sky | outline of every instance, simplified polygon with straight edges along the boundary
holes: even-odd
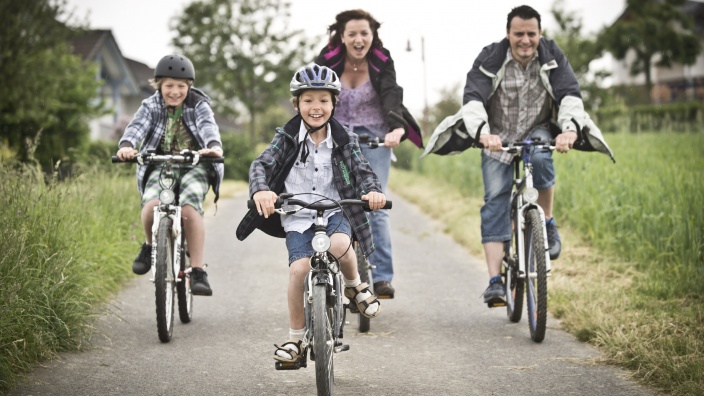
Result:
[[[359,8],[367,10],[382,24],[379,33],[385,47],[389,49],[396,65],[397,81],[404,89],[404,104],[417,115],[427,102],[431,106],[441,98],[440,91],[450,89],[460,98],[466,75],[474,60],[483,47],[505,37],[506,16],[513,7],[524,4],[530,5],[540,13],[544,30],[556,29],[556,24],[550,13],[554,0],[507,1],[447,0],[416,1],[400,0],[336,0],[324,2],[308,0],[293,0],[291,8],[290,28],[303,30],[311,38],[320,38],[320,49],[327,43],[327,27],[334,22],[335,14],[345,10]],[[111,29],[124,56],[154,67],[161,57],[175,51],[169,44],[175,33],[169,29],[169,20],[180,13],[193,0],[67,0],[67,8],[78,20],[85,21],[92,29]],[[562,0],[563,8],[582,16],[583,34],[593,33],[615,21],[624,9],[626,0]],[[421,55],[421,42],[424,42],[425,61]],[[598,67],[608,67],[608,62],[601,62]],[[406,51],[409,41],[412,51]]]

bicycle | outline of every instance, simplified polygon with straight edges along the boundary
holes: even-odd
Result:
[[[501,302],[488,303],[489,308],[506,306],[509,320],[515,323],[521,321],[524,290],[526,297],[526,306],[531,338],[535,342],[543,342],[545,335],[547,316],[547,300],[548,296],[547,281],[551,270],[544,210],[537,204],[538,190],[533,187],[533,169],[530,157],[536,149],[555,150],[554,141],[547,142],[529,138],[523,141],[504,142],[502,150],[513,154],[514,177],[511,198],[512,240],[506,243],[500,274],[506,289],[506,300]],[[481,144],[477,142],[476,147],[483,148]]]
[[[367,283],[371,292],[375,294],[373,283],[373,269],[376,268],[363,253],[356,242],[355,244],[355,252],[357,256],[357,261],[358,271],[361,281]],[[365,132],[358,135],[359,145],[365,144],[372,149],[385,146],[384,137],[371,136]],[[365,333],[370,330],[371,319],[359,313],[358,318],[358,328],[359,332]],[[400,122],[406,130],[409,128],[408,124],[401,116],[390,110],[389,115]],[[392,299],[394,295],[377,295],[378,299]],[[395,160],[392,153],[392,161],[396,161]]]
[[[275,204],[275,211],[281,215],[290,215],[304,209],[316,210],[314,236],[311,242],[316,253],[310,259],[310,270],[304,282],[304,312],[307,331],[302,344],[313,346],[303,351],[300,358],[293,362],[275,362],[275,369],[280,370],[295,370],[307,367],[307,351],[310,349],[311,360],[316,361],[316,383],[318,395],[331,395],[333,391],[334,376],[333,363],[333,354],[349,350],[349,345],[342,344],[343,333],[347,309],[354,305],[343,303],[344,287],[339,260],[329,250],[331,243],[323,221],[325,211],[342,207],[357,205],[369,210],[368,202],[355,199],[344,199],[337,201],[326,198],[311,203],[293,198],[294,194],[281,193]],[[249,199],[247,208],[256,210],[256,203]],[[387,200],[384,209],[391,209],[392,203]],[[298,209],[288,208],[297,205]]]
[[[159,195],[159,204],[154,207],[154,220],[152,228],[152,246],[151,261],[152,281],[155,285],[157,331],[160,341],[165,343],[170,341],[173,333],[174,311],[174,293],[178,302],[179,320],[185,324],[190,323],[193,315],[193,296],[190,289],[190,259],[181,216],[181,207],[179,203],[179,195],[181,175],[180,169],[174,169],[174,164],[195,165],[201,163],[223,163],[225,158],[202,157],[195,151],[185,150],[179,155],[158,155],[152,150],[145,154],[139,154],[130,160],[122,161],[116,156],[112,156],[112,163],[138,163],[142,165],[163,164],[159,176],[159,183],[162,189]]]

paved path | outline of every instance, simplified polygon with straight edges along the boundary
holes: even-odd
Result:
[[[531,342],[526,320],[514,325],[507,320],[504,309],[488,309],[479,297],[487,281],[486,266],[445,235],[439,225],[393,194],[394,208],[391,212],[397,292],[395,300],[384,300],[382,315],[372,321],[369,334],[356,333],[357,318],[351,316],[344,339],[352,349],[335,356],[336,395],[606,395],[655,395],[627,379],[625,373],[615,368],[591,363],[599,352],[559,329],[559,324],[551,318],[544,343]],[[146,277],[135,278],[110,304],[111,314],[97,323],[103,334],[94,339],[94,348],[86,352],[66,354],[37,368],[12,395],[315,395],[315,370],[311,361],[308,368],[297,371],[275,371],[272,346],[287,339],[288,321],[286,300],[287,256],[283,239],[274,239],[258,231],[244,242],[236,241],[235,228],[245,211],[245,195],[222,201],[215,217],[211,208],[206,215],[208,271],[215,296],[195,298],[195,320],[185,326],[176,320],[172,342],[160,344],[156,331],[153,286]]]

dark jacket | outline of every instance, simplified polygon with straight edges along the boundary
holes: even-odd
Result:
[[[333,170],[333,181],[342,199],[358,199],[369,192],[382,192],[380,182],[361,152],[356,135],[349,132],[332,117],[330,121],[332,139],[334,144],[332,152]],[[249,178],[249,193],[251,198],[258,191],[272,191],[280,195],[284,190],[284,183],[298,155],[300,146],[298,136],[302,120],[300,115],[296,115],[282,128],[277,128],[276,133],[271,143],[251,164]],[[275,213],[267,219],[260,215],[254,210],[249,210],[238,226],[236,233],[238,239],[243,240],[255,230],[259,229],[272,236],[284,238],[285,234],[279,214]],[[348,213],[355,239],[358,240],[366,256],[370,255],[374,249],[368,216],[360,206],[349,206],[344,209]]]
[[[409,126],[403,139],[407,138],[417,146],[423,148],[421,129],[413,117],[403,104],[403,88],[397,84],[394,63],[388,50],[382,47],[371,49],[367,56],[370,79],[373,87],[381,99],[386,122],[390,129],[403,128],[402,124],[397,120],[389,116],[390,111],[402,116]],[[315,62],[317,64],[329,67],[340,76],[344,71],[346,48],[342,44],[334,48],[327,46],[321,51]]]

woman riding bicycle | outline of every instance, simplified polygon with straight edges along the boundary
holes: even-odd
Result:
[[[357,138],[332,117],[340,90],[340,82],[335,72],[325,66],[311,65],[297,70],[290,84],[292,102],[298,113],[282,128],[278,128],[272,142],[252,163],[250,169],[250,195],[256,204],[257,210],[248,212],[237,229],[237,239],[244,240],[256,227],[275,237],[285,237],[289,256],[289,273],[288,300],[290,323],[289,340],[276,348],[274,359],[283,362],[295,362],[305,351],[306,345],[302,345],[305,333],[304,296],[304,280],[310,269],[309,260],[314,254],[311,242],[314,232],[315,214],[303,209],[294,215],[281,217],[273,209],[279,193],[303,194],[303,199],[313,202],[324,196],[333,200],[346,199],[367,199],[372,210],[380,209],[387,203],[378,179],[361,153]],[[350,207],[347,216],[339,209],[326,212],[327,231],[331,239],[330,252],[339,259],[345,285],[345,295],[356,304],[360,312],[367,317],[376,317],[380,311],[380,303],[370,291],[367,284],[360,281],[355,253],[350,244],[353,232],[367,255],[374,251],[367,213],[360,207]]]
[[[223,153],[220,135],[210,104],[212,100],[201,91],[192,87],[195,79],[195,71],[190,59],[179,55],[167,55],[160,60],[155,69],[154,78],[150,80],[151,86],[157,90],[152,96],[144,100],[133,119],[128,125],[119,143],[118,158],[128,160],[152,150],[159,154],[178,154],[183,150],[193,150],[204,156],[222,157]],[[210,184],[214,189],[216,203],[219,196],[219,188],[224,172],[224,164],[201,164],[193,166],[181,165],[180,200],[184,230],[189,250],[192,269],[191,278],[191,292],[195,295],[213,295],[204,268],[203,256],[205,232],[203,218],[203,203]],[[141,217],[146,240],[132,266],[133,272],[139,275],[147,273],[151,267],[153,209],[159,202],[158,198],[161,191],[159,183],[160,167],[138,165],[137,170],[137,185],[142,198],[142,208]],[[139,146],[139,152],[134,148]]]

